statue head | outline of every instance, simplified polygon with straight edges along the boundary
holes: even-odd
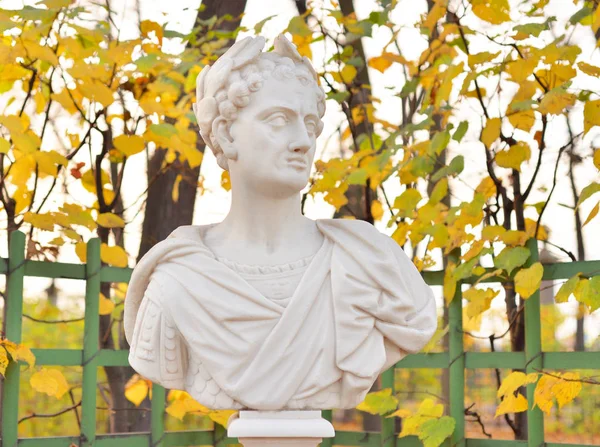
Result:
[[[230,172],[233,188],[239,183],[245,183],[245,187],[255,187],[266,193],[291,193],[300,191],[307,183],[314,156],[316,139],[321,133],[323,126],[321,119],[325,111],[325,95],[318,83],[318,77],[308,58],[301,56],[293,44],[282,35],[275,39],[274,52],[261,52],[266,42],[263,37],[248,37],[236,43],[211,66],[204,67],[197,79],[197,101],[194,107],[202,138],[213,152],[220,167]]]

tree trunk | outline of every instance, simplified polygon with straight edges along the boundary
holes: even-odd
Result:
[[[359,220],[363,220],[373,223],[373,217],[371,213],[371,204],[378,194],[370,186],[368,180],[366,185],[350,185],[345,195],[349,202],[335,213],[334,217],[352,216]],[[350,44],[353,48],[353,55],[363,61],[364,65],[357,69],[357,74],[351,88],[351,94],[349,104],[350,111],[356,107],[371,104],[369,97],[370,89],[361,86],[370,86],[370,81],[367,68],[364,50],[361,39],[357,39]],[[356,132],[355,138],[362,134],[371,135],[373,131],[372,122],[371,124],[366,117],[361,122],[355,126]],[[340,0],[340,8],[345,17],[356,12],[352,0]],[[354,144],[354,150],[358,150],[356,138]],[[347,118],[351,120],[351,115]]]

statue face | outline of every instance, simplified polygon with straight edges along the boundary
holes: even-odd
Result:
[[[249,105],[238,110],[238,116],[229,129],[230,141],[224,142],[237,154],[237,158],[228,160],[230,174],[233,188],[251,188],[264,195],[275,197],[289,196],[302,190],[307,183],[314,158],[316,135],[320,123],[317,106],[317,98],[313,86],[302,85],[296,78],[281,80],[269,77],[258,91],[252,94]]]

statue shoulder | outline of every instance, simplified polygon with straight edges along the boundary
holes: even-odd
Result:
[[[396,243],[390,237],[382,233],[370,223],[362,220],[352,219],[321,219],[316,221],[318,226],[324,234],[335,240],[339,237],[350,238],[356,240],[370,241],[371,244],[379,245],[383,244]]]
[[[170,233],[166,240],[174,238],[181,239],[188,239],[196,241],[201,241],[201,230],[202,226],[194,225],[184,225],[177,228]]]

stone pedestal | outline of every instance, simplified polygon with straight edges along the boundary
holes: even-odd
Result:
[[[322,418],[320,411],[241,411],[229,420],[228,427],[228,436],[237,438],[244,447],[257,447],[268,446],[277,447],[281,446],[290,447],[316,447],[324,438],[335,437],[334,429],[330,422]]]

